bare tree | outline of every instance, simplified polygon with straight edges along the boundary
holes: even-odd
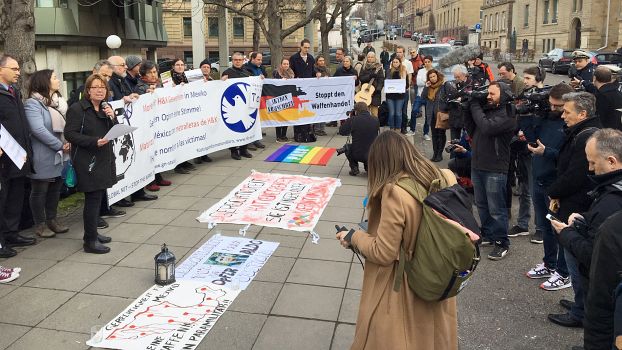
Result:
[[[23,96],[26,96],[26,91],[27,87],[25,83],[31,75],[36,71],[35,57],[35,31],[34,0],[0,0],[0,41],[4,43],[4,52],[11,55],[16,58],[21,68],[21,76],[18,82]]]
[[[259,51],[260,41],[260,36],[261,30],[257,22],[255,20],[253,23],[253,49],[254,53]],[[259,4],[256,0],[253,4],[253,12],[256,13],[259,11]]]

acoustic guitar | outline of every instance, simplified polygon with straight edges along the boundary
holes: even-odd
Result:
[[[371,105],[373,93],[375,92],[375,87],[373,86],[374,80],[375,82],[375,77],[371,79],[369,83],[366,83],[362,84],[361,89],[355,96],[354,98],[355,102],[363,102],[367,104],[369,107],[370,103]],[[378,74],[381,68],[383,67],[378,68],[374,74]]]

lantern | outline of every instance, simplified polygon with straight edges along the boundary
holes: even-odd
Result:
[[[159,285],[167,285],[175,282],[175,265],[176,259],[173,253],[169,252],[168,247],[163,243],[161,250],[161,252],[154,257],[155,263],[155,283]]]

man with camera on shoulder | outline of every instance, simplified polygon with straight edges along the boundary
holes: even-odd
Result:
[[[367,171],[367,162],[369,149],[376,138],[378,134],[380,125],[378,119],[372,116],[365,102],[356,102],[353,113],[340,127],[339,134],[343,136],[351,135],[352,139],[352,143],[348,143],[336,151],[338,155],[345,153],[351,169],[349,173],[352,177],[360,174],[358,163],[362,161],[365,171]]]

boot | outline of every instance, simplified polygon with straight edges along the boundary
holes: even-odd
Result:
[[[110,243],[112,241],[111,237],[99,234],[98,233],[97,238],[100,243]]]
[[[105,254],[109,252],[110,252],[110,248],[102,244],[98,241],[93,241],[89,242],[86,242],[83,244],[83,248],[86,253],[101,254]]]
[[[238,151],[239,150],[231,150],[231,158],[237,160],[241,160],[241,157]]]
[[[35,232],[39,237],[46,238],[50,238],[55,236],[56,234],[48,228],[46,224],[44,223],[40,223],[35,226]]]
[[[58,234],[63,233],[65,233],[69,231],[68,227],[59,223],[57,219],[50,219],[52,220],[47,220],[47,227],[54,232]]]
[[[251,158],[253,157],[252,154],[249,153],[247,149],[242,149],[240,152],[240,156],[247,158]]]

